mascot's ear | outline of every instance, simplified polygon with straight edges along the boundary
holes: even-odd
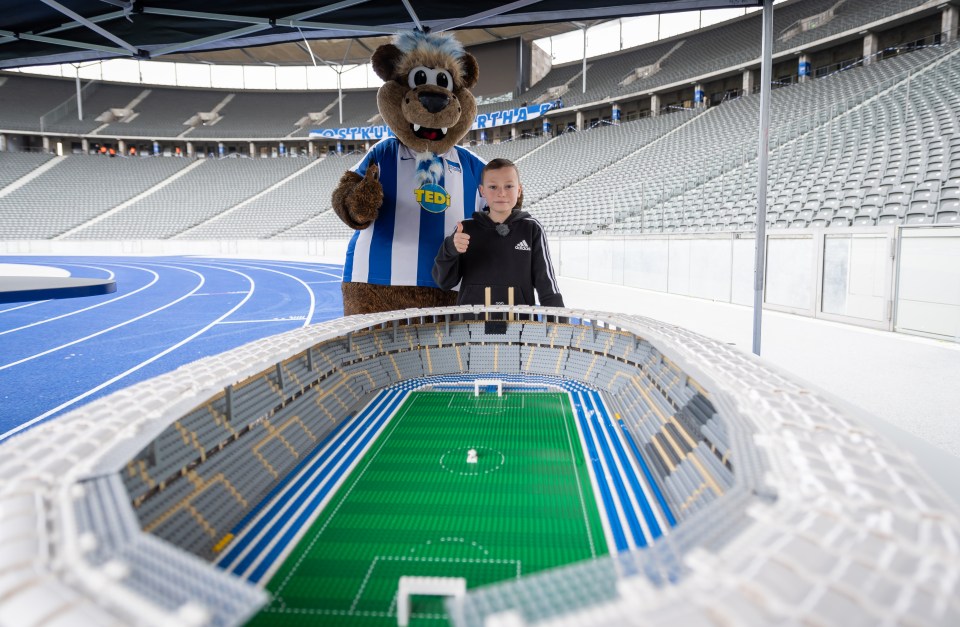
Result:
[[[372,65],[375,72],[383,81],[388,82],[395,79],[395,73],[403,54],[399,48],[392,44],[386,44],[377,48],[371,58]]]
[[[465,88],[470,89],[476,85],[479,77],[479,66],[475,57],[471,53],[466,53],[460,58],[463,68],[463,72],[462,77]]]

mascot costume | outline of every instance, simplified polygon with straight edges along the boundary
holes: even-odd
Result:
[[[456,292],[439,290],[431,275],[434,260],[445,236],[453,232],[458,222],[469,217],[481,206],[478,188],[484,160],[457,145],[474,124],[477,103],[469,90],[478,82],[478,62],[451,36],[416,31],[397,35],[392,43],[379,47],[372,56],[372,68],[384,82],[377,95],[378,110],[395,137],[387,137],[373,146],[359,163],[342,176],[332,196],[333,209],[344,223],[355,230],[346,254],[342,290],[345,316],[416,307],[435,307],[455,304]]]

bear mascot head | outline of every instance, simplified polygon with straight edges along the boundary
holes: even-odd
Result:
[[[384,82],[377,95],[379,113],[393,134],[374,145],[358,164],[343,174],[331,198],[335,212],[345,224],[356,230],[347,249],[342,289],[345,315],[410,308],[453,305],[457,293],[439,289],[431,276],[432,264],[445,236],[453,232],[457,224],[480,208],[479,186],[483,160],[456,144],[468,133],[476,118],[476,102],[470,90],[478,80],[479,64],[452,36],[413,30],[396,36],[391,44],[380,46],[371,57],[374,71]]]

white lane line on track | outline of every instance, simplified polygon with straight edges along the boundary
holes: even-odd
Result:
[[[260,265],[274,266],[289,269],[295,269],[331,277],[334,281],[328,282],[342,282],[343,272],[342,268],[334,266],[328,268],[318,269],[318,266],[312,264],[306,265],[291,265],[293,262],[269,261],[265,260],[263,261],[257,260],[253,263]],[[249,260],[244,262],[251,263]]]
[[[248,301],[255,291],[255,282],[250,276],[238,271],[212,266],[206,266],[211,269],[224,269],[244,277],[249,281],[250,288],[245,297],[236,305],[211,323],[177,343],[93,388],[26,422],[0,435],[0,442],[28,427],[62,410],[141,369],[194,339],[212,328],[225,318],[231,315]],[[203,285],[202,281],[193,291],[198,289]],[[193,272],[203,279],[203,275]],[[175,266],[161,266],[165,267],[177,267]],[[177,268],[192,271],[184,268]]]
[[[316,303],[316,299],[312,289],[302,280],[299,277],[267,267],[262,267],[260,264],[256,265],[250,265],[243,263],[228,263],[221,266],[206,266],[227,269],[232,266],[241,268],[257,270],[279,274],[292,279],[302,285],[309,295],[310,299],[310,305],[308,311],[303,319],[305,323],[301,326],[308,326],[311,322],[315,311]],[[281,265],[281,267],[290,267]],[[292,269],[300,269],[298,268],[289,268]],[[247,322],[245,321],[236,321],[239,322]]]
[[[159,279],[159,275],[151,270],[134,266],[128,266],[117,264],[118,267],[140,270],[147,272],[153,275],[153,279],[147,284],[133,291],[108,300],[102,301],[88,307],[72,311],[61,315],[43,319],[23,326],[4,331],[0,331],[0,335],[6,334],[54,321],[120,301],[136,294],[154,285]],[[113,273],[108,270],[112,278]]]
[[[168,308],[184,300],[196,292],[204,285],[206,278],[201,274],[193,270],[186,268],[182,269],[197,275],[201,281],[188,293],[162,306],[97,332],[33,355],[24,358],[17,361],[8,363],[0,366],[0,371],[26,362],[34,359],[63,349],[114,330],[132,323]],[[168,267],[162,265],[158,267]]]
[[[47,302],[50,300],[43,300],[41,301],[36,301],[17,306],[6,309],[0,310],[0,314],[1,314],[33,306]]]
[[[231,321],[227,320],[220,323],[224,325],[229,324],[267,323],[299,321],[303,321],[307,318],[304,316],[292,316],[280,318],[264,319],[241,320]]]

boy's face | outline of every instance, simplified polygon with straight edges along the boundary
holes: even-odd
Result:
[[[497,221],[501,221],[511,214],[513,207],[517,205],[517,200],[522,188],[519,182],[517,170],[512,167],[504,167],[494,170],[488,170],[483,176],[483,180],[480,186],[480,194],[486,201],[490,209],[491,218]]]

